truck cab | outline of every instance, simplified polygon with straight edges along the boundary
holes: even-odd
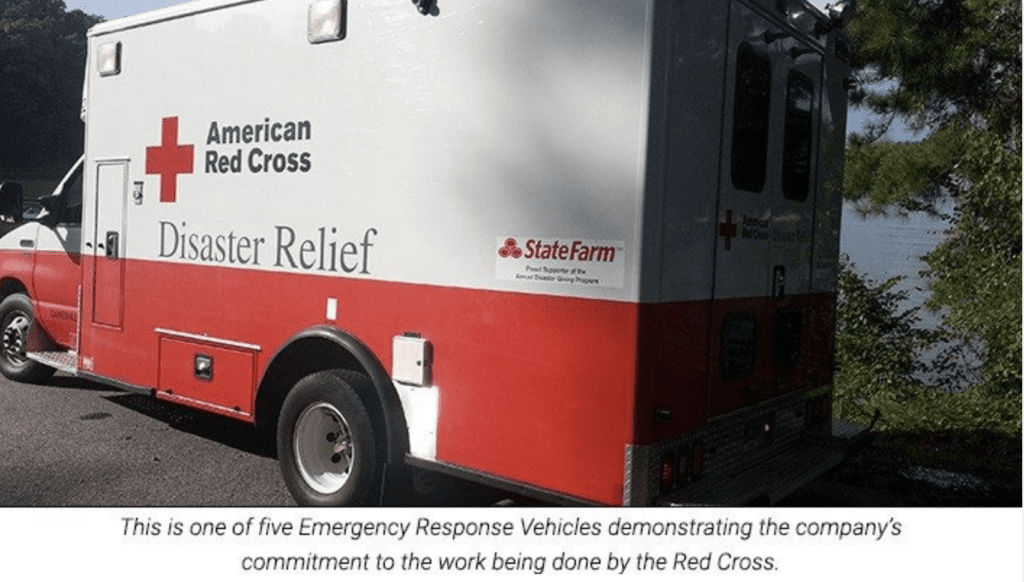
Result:
[[[24,200],[22,184],[15,182],[0,184],[0,261],[3,265],[0,286],[0,369],[7,377],[22,381],[38,381],[46,379],[57,369],[75,368],[73,354],[76,349],[81,275],[81,239],[83,158],[79,159],[65,175],[51,194],[34,200]]]

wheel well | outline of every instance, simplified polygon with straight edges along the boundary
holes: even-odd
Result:
[[[306,335],[301,334],[274,355],[258,388],[255,413],[257,426],[266,430],[275,430],[279,414],[285,398],[293,386],[307,375],[327,369],[347,369],[367,375],[376,392],[359,394],[370,416],[375,430],[386,442],[385,452],[388,462],[401,463],[408,448],[408,434],[402,409],[389,377],[371,352],[354,339],[335,330],[316,329]],[[361,352],[358,357],[353,351]]]
[[[27,295],[27,289],[21,282],[16,279],[10,278],[4,278],[0,283],[0,301],[15,293],[23,293]]]

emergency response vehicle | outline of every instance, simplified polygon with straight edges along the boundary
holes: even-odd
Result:
[[[298,503],[349,504],[377,502],[382,488],[411,469],[438,471],[559,502],[613,505],[773,501],[840,461],[847,435],[831,418],[831,390],[849,46],[838,8],[824,13],[803,0],[494,0],[200,0],[97,25],[90,30],[82,112],[86,133],[84,157],[48,198],[23,203],[17,184],[5,184],[0,207],[13,228],[0,241],[0,369],[12,380],[41,381],[55,370],[274,429],[283,478]]]

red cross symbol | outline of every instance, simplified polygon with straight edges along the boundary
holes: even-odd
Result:
[[[726,213],[725,221],[719,225],[719,236],[725,239],[724,247],[727,251],[731,250],[731,240],[737,236],[737,226],[733,219],[733,210],[727,210]]]
[[[146,148],[146,174],[160,174],[160,202],[176,202],[176,186],[178,174],[193,174],[194,145],[178,145],[178,117],[165,117],[162,121],[162,142],[160,146],[150,146]]]

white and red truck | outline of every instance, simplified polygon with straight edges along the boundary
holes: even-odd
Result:
[[[86,133],[84,157],[50,197],[22,203],[18,184],[3,185],[0,206],[8,232],[0,240],[0,368],[8,378],[40,381],[55,370],[275,429],[282,472],[295,500],[309,505],[376,502],[382,483],[410,469],[441,471],[554,501],[606,505],[772,501],[837,463],[852,432],[830,418],[849,44],[840,30],[844,14],[824,14],[804,0],[532,0],[477,2],[453,0],[200,0],[92,27],[82,110]]]

